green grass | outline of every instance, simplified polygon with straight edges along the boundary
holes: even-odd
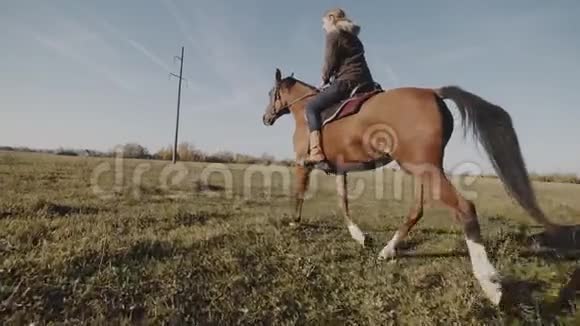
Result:
[[[352,218],[375,240],[370,248],[362,248],[351,239],[338,211],[334,177],[318,173],[313,176],[313,197],[305,201],[303,225],[288,227],[293,202],[281,173],[273,176],[271,187],[263,185],[259,172],[252,174],[248,165],[229,165],[225,171],[211,164],[185,163],[175,168],[168,162],[125,160],[116,168],[115,160],[16,153],[0,153],[0,324],[174,324],[377,325],[469,325],[580,324],[580,314],[572,308],[579,298],[563,303],[559,293],[578,266],[579,254],[537,253],[524,242],[527,235],[540,231],[519,207],[510,200],[497,180],[482,178],[462,188],[466,195],[474,196],[491,261],[510,282],[511,303],[496,308],[485,299],[472,273],[461,230],[445,209],[435,206],[427,208],[423,219],[402,245],[401,257],[389,262],[377,261],[376,256],[402,222],[410,206],[411,180],[396,173],[353,173],[350,179],[351,192],[362,191],[351,202]],[[562,223],[580,223],[580,185],[535,182],[541,205],[550,217]]]

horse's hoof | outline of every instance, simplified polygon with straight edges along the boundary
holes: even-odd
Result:
[[[298,227],[298,226],[300,223],[300,221],[292,221],[287,224],[291,227]]]
[[[304,162],[304,166],[309,168],[321,170],[327,174],[332,174],[336,172],[334,168],[331,166],[329,162],[325,160],[325,161],[314,162],[308,161]]]
[[[349,224],[347,227],[352,238],[362,246],[364,247],[365,245],[365,239],[366,239],[365,235],[356,224]]]
[[[501,282],[497,280],[494,280],[494,277],[490,277],[486,278],[482,278],[478,279],[484,293],[489,300],[495,305],[500,305],[502,298],[503,293],[502,288]]]
[[[372,237],[371,237],[367,234],[366,233],[364,239],[363,243],[363,247],[368,248],[372,247],[374,243],[374,241]]]
[[[379,260],[383,260],[394,259],[396,256],[396,252],[395,248],[393,248],[387,245],[387,246],[383,248],[379,254],[378,258]]]
[[[320,162],[315,163],[314,167],[318,169],[320,169],[326,171],[332,169],[327,161],[322,161]]]

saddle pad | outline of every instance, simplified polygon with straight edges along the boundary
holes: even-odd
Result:
[[[354,96],[328,108],[322,111],[321,118],[323,122],[323,126],[330,123],[341,119],[354,114],[358,113],[364,102],[373,96],[383,91],[382,89],[378,89],[371,91],[367,92],[358,94]]]

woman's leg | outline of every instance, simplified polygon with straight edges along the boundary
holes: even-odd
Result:
[[[346,99],[349,95],[349,86],[347,82],[337,81],[332,84],[321,92],[307,104],[306,109],[307,118],[310,131],[310,155],[306,162],[313,163],[318,163],[326,160],[322,147],[321,136],[321,127],[322,123],[320,115],[323,110],[340,101]]]

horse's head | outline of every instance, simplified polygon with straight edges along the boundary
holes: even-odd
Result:
[[[283,78],[280,70],[276,68],[275,77],[275,82],[274,86],[269,92],[269,103],[263,116],[263,123],[267,126],[271,126],[280,117],[291,112],[297,113],[295,111],[305,107],[300,104],[312,96],[317,94],[320,90],[295,78],[293,72],[290,76]]]
[[[276,120],[281,116],[286,114],[290,112],[287,99],[288,95],[287,88],[282,79],[282,75],[280,70],[276,68],[275,77],[275,83],[272,89],[268,92],[269,98],[269,103],[266,108],[265,112],[263,116],[263,121],[264,125],[269,126],[273,125]]]

